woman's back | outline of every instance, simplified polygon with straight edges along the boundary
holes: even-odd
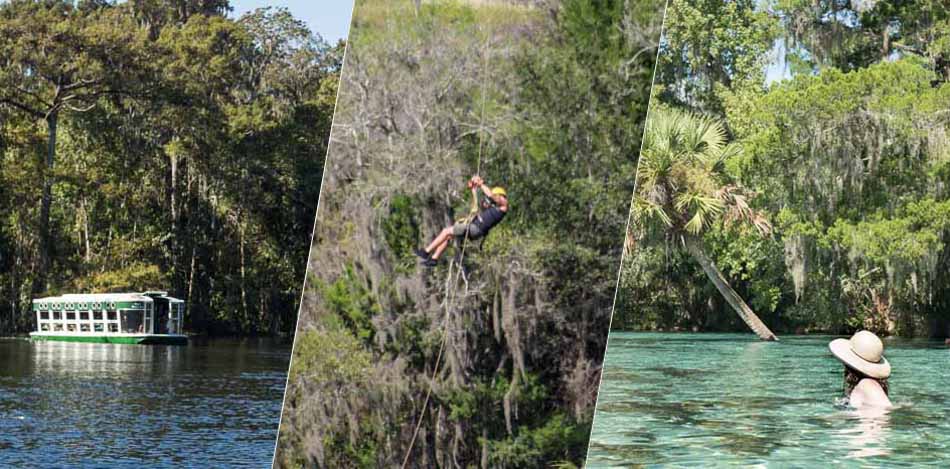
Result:
[[[849,397],[849,404],[853,407],[857,408],[864,407],[890,407],[892,404],[882,386],[876,379],[868,378],[862,378],[854,388]]]

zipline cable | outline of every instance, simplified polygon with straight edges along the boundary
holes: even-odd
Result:
[[[423,404],[418,416],[416,425],[402,464],[402,469],[406,468],[423,421],[434,386],[434,382],[439,371],[446,343],[453,293],[457,290],[458,282],[461,277],[469,233],[467,224],[462,242],[456,268],[456,279],[450,284],[454,287],[449,289],[449,284],[446,285],[446,292],[445,311],[439,349]],[[486,100],[486,88],[488,80],[482,80],[481,105],[479,120],[479,140],[477,154],[476,175],[480,175],[482,157],[484,130],[484,116]],[[490,34],[486,34],[485,43],[483,50],[483,58],[482,69],[487,75],[488,65],[488,47]],[[447,280],[451,279],[453,263],[449,263]]]

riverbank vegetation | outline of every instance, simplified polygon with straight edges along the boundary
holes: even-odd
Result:
[[[570,0],[559,2],[398,2],[359,0],[356,7],[310,263],[310,271],[293,358],[276,460],[280,467],[399,467],[408,453],[410,467],[498,467],[581,466],[584,459],[633,182],[632,178],[653,68],[662,4],[647,2]],[[464,182],[478,171],[489,184],[507,188],[511,211],[483,243],[468,242],[459,276],[457,247],[450,247],[441,266],[425,270],[411,251],[468,210],[471,199]]]
[[[703,227],[702,242],[727,282],[764,322],[776,332],[850,332],[863,327],[884,334],[946,337],[950,331],[950,141],[947,136],[950,99],[950,15],[940,1],[809,2],[793,0],[772,2],[738,1],[725,2],[673,0],[670,6],[661,47],[653,105],[661,113],[702,115],[723,125],[735,150],[721,161],[719,187],[691,188],[700,195],[731,187],[745,192],[750,209],[760,213],[771,228],[768,236],[742,225],[719,220]],[[748,330],[691,255],[681,235],[660,217],[634,218],[628,236],[628,246],[614,323],[616,329],[705,330]],[[637,188],[638,197],[648,197],[649,184]],[[649,181],[642,165],[638,184]],[[701,200],[682,201],[683,208]]]
[[[186,330],[216,334],[291,334],[318,195],[343,46],[328,44],[285,10],[265,7],[233,20],[227,0],[123,2],[10,0],[0,6],[0,333],[32,330],[31,298],[62,293],[165,289],[187,301]]]

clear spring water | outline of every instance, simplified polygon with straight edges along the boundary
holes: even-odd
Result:
[[[0,467],[269,467],[272,459],[290,352],[289,346],[274,346],[261,342],[238,343],[217,341],[207,345],[153,346],[43,342],[35,343],[21,339],[0,339]]]
[[[896,407],[888,412],[858,412],[841,404],[843,369],[826,348],[831,336],[784,336],[779,343],[760,342],[752,334],[611,333],[588,456],[588,467],[628,467],[635,466],[698,467],[752,466],[771,467],[913,467],[950,462],[950,347],[934,340],[885,340],[885,355],[892,364],[890,396]]]

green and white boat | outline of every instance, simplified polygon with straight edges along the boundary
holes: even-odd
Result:
[[[33,340],[128,344],[163,344],[182,345],[187,344],[187,336],[182,333],[184,310],[184,301],[170,296],[164,291],[148,291],[143,293],[75,294],[33,299],[33,311],[36,315],[37,330],[29,334]]]

